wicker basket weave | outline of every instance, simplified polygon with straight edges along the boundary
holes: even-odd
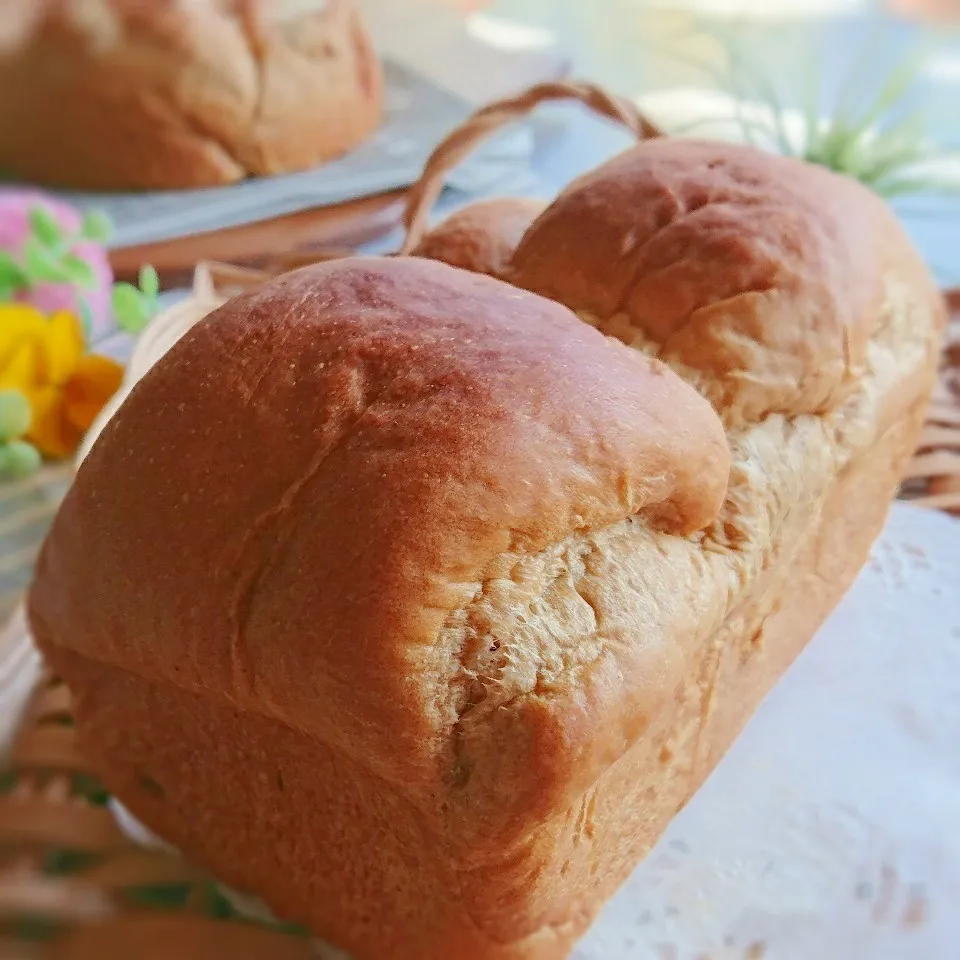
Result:
[[[88,765],[74,732],[69,691],[55,677],[41,676],[16,732],[9,761],[0,766],[0,960],[27,960],[38,957],[66,960],[201,960],[220,957],[242,960],[292,960],[318,956],[317,947],[301,931],[280,929],[244,920],[212,881],[174,853],[147,850],[128,840],[114,821],[108,798]],[[905,478],[901,496],[917,504],[960,514],[960,293],[948,293],[954,316],[944,354],[942,375],[921,444]],[[589,87],[549,83],[524,100],[506,101],[478,113],[473,126],[456,132],[435,154],[406,221],[413,236],[423,229],[425,214],[446,171],[477,140],[542,100],[574,95],[631,126],[639,136],[656,135],[628,106]],[[170,328],[186,327],[237,291],[257,286],[274,273],[298,265],[288,260],[262,272],[217,265],[200,265],[192,299],[178,306]],[[4,670],[11,666],[0,662],[0,711],[4,708]],[[29,673],[33,662],[13,663],[14,672]]]

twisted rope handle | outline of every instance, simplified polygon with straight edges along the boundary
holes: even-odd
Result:
[[[406,232],[399,254],[408,255],[418,244],[427,228],[431,209],[441,193],[447,174],[481,142],[507,124],[525,116],[541,103],[567,99],[580,101],[600,115],[621,124],[640,140],[662,136],[663,132],[641,114],[631,101],[611,94],[592,84],[583,82],[551,81],[538,84],[516,96],[496,101],[478,110],[439,144],[428,158],[420,179],[409,191],[402,222]]]
[[[927,422],[914,456],[905,473],[902,496],[919,506],[939,509],[960,516],[960,287],[943,291],[951,318],[941,360],[940,382],[928,411]]]

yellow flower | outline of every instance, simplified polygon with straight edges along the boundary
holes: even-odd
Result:
[[[0,304],[0,389],[18,389],[27,399],[33,416],[26,437],[47,457],[65,457],[73,452],[98,413],[119,387],[122,379],[122,367],[110,358],[86,353],[81,322],[71,313],[63,310],[48,317],[32,306],[14,303]]]

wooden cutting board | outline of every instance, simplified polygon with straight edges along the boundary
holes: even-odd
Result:
[[[111,262],[118,280],[133,280],[142,265],[151,264],[157,269],[164,287],[189,286],[196,263],[210,260],[243,265],[258,265],[295,253],[349,249],[384,235],[399,224],[406,188],[332,206],[298,212],[255,223],[158,242],[118,249],[111,252]]]

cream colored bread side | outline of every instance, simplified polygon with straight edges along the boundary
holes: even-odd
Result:
[[[168,189],[209,186],[309,168],[346,152],[370,136],[381,119],[381,69],[353,0],[236,3],[229,0],[201,0],[188,4],[162,0],[146,3],[135,0],[43,0],[46,10],[18,45],[0,51],[0,167],[26,180],[40,184],[88,189]]]
[[[524,822],[546,819],[582,793],[636,742],[690,680],[692,657],[759,592],[767,572],[808,535],[838,478],[931,388],[944,310],[932,279],[886,206],[865,188],[823,170],[727,144],[645,143],[572,185],[527,231],[507,275],[522,285],[561,300],[591,325],[665,361],[709,398],[725,422],[734,460],[726,501],[719,518],[698,537],[663,536],[639,519],[583,530],[538,554],[507,552],[492,563],[472,602],[449,616],[444,641],[463,652],[454,732],[463,782],[449,810],[464,868],[482,870],[512,856],[524,839]],[[532,929],[537,910],[528,910],[515,932]],[[499,745],[513,738],[514,751],[506,757]],[[609,316],[587,312],[589,307],[614,310]]]

